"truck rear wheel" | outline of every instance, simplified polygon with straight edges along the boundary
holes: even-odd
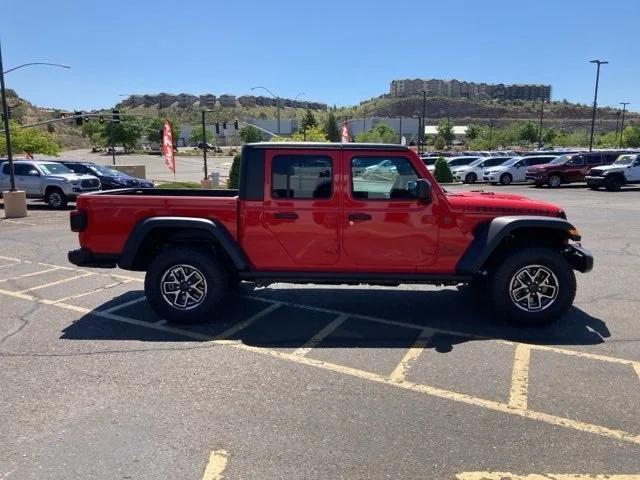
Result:
[[[228,288],[228,273],[213,255],[204,249],[184,247],[174,247],[159,255],[151,264],[146,274],[145,281],[145,292],[148,302],[156,313],[168,321],[182,324],[199,323],[209,321],[215,314],[215,310],[223,298]]]
[[[556,249],[543,247],[531,247],[521,249],[505,257],[495,271],[490,287],[492,301],[497,310],[509,321],[520,326],[541,326],[556,320],[571,307],[576,294],[576,282],[573,270]]]

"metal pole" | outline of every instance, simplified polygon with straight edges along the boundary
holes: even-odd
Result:
[[[596,112],[597,106],[597,99],[599,83],[600,65],[609,63],[607,61],[593,60],[589,63],[597,63],[597,69],[595,89],[592,115],[591,130],[590,136],[589,151],[592,151],[593,145],[594,133]]]
[[[6,93],[2,57],[1,44],[0,47],[0,85],[2,104],[3,120],[4,124],[7,155],[10,177],[10,192],[16,191],[14,168],[12,153],[11,140],[9,127],[8,108],[6,97]]]
[[[542,140],[543,117],[544,113],[544,100],[542,97],[541,102],[541,111],[539,127],[539,133],[538,148],[541,148],[543,143]]]
[[[279,136],[281,133],[281,114],[280,97],[278,97],[276,98],[277,106],[277,132]]]
[[[419,149],[420,153],[424,153],[424,141],[425,131],[426,103],[426,91],[422,90],[423,97],[422,108],[422,128],[420,132],[419,133],[419,140],[420,138]]]
[[[620,134],[619,148],[622,148],[623,136],[624,122],[625,118],[626,106],[630,103],[628,102],[620,102],[623,106],[622,117],[621,121]]]
[[[615,134],[616,140],[618,139],[619,127],[621,113],[619,109],[616,114],[616,125]]]
[[[115,167],[116,164],[115,153],[115,148],[114,141],[113,136],[114,138],[114,132],[115,122],[111,121],[109,125],[110,127],[110,141],[112,157],[112,163]]]
[[[201,115],[202,130],[203,130],[202,134],[202,138],[203,146],[202,144],[203,151],[204,173],[204,179],[206,180],[208,175],[207,160],[207,146],[206,137],[205,114],[205,110],[202,110]]]
[[[403,143],[402,142],[402,116],[400,116],[399,119],[399,144]]]
[[[363,133],[366,133],[366,108],[367,107],[363,108]]]

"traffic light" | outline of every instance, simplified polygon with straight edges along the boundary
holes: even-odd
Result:
[[[83,124],[83,112],[81,111],[74,111],[75,121],[76,126],[82,126]]]
[[[218,122],[216,122],[215,125],[216,134],[219,134],[220,132],[220,127]]]
[[[222,124],[223,129],[226,130],[227,128],[227,122],[225,121],[223,121]]]
[[[120,110],[114,109],[112,111],[112,118],[114,121],[118,121],[120,120],[120,116],[119,111]]]
[[[104,124],[105,122],[104,116],[102,114],[99,118],[99,122],[100,124]]]
[[[239,126],[238,120],[236,118],[234,121],[234,126],[235,130],[238,130]]]

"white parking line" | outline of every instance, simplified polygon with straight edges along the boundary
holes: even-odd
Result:
[[[120,281],[112,283],[100,288],[95,289],[90,291],[69,296],[61,298],[54,300],[54,303],[59,302],[63,302],[68,300],[75,299],[94,294],[103,291],[107,290],[116,286],[122,285],[131,282],[128,280],[123,280],[125,281]]]
[[[410,367],[416,360],[427,346],[434,333],[433,329],[429,328],[425,328],[419,336],[412,347],[408,349],[401,361],[398,364],[390,375],[390,380],[396,382],[401,382],[406,380],[406,373]]]
[[[209,460],[202,478],[202,480],[222,480],[224,477],[224,472],[227,466],[229,455],[227,451],[223,450],[214,450],[210,455]]]
[[[332,321],[314,335],[304,344],[299,348],[293,352],[294,355],[303,356],[305,355],[319,344],[323,340],[338,328],[349,316],[344,314],[338,316]]]
[[[17,292],[20,293],[26,293],[56,285],[72,281],[78,279],[96,274],[89,272],[88,273],[81,275],[52,282],[46,284],[40,285],[27,289]]]
[[[110,313],[144,301],[146,301],[146,296],[142,296],[132,300],[116,305],[107,309],[103,310],[103,312],[108,313]]]
[[[264,309],[245,320],[238,323],[218,335],[213,339],[218,340],[223,340],[227,339],[236,333],[243,329],[247,327],[259,319],[269,314],[281,306],[281,303],[275,303],[270,306]]]
[[[60,270],[59,268],[55,267],[51,268],[26,274],[20,275],[13,277],[4,279],[0,279],[0,282],[6,282],[11,281],[22,278],[39,275],[53,271]]]

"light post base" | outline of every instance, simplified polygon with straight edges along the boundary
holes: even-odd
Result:
[[[27,217],[28,213],[26,199],[26,193],[23,191],[7,191],[3,193],[5,218],[22,218]]]

